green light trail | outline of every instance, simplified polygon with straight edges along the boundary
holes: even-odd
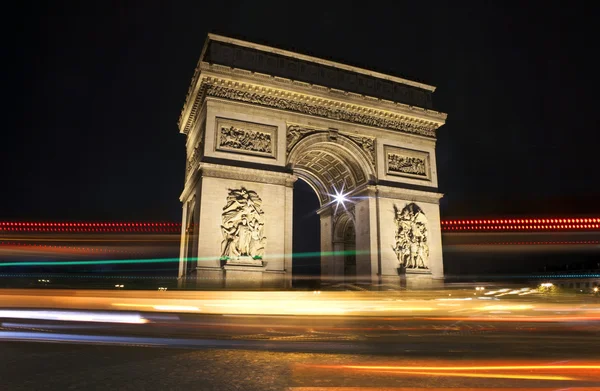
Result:
[[[160,263],[179,262],[181,258],[151,258],[147,259],[132,259],[110,260],[90,260],[68,261],[33,261],[11,262],[0,263],[0,267],[23,266],[69,266],[92,265],[107,265],[130,264],[153,264]],[[312,252],[289,254],[296,259],[301,258],[339,256],[365,254],[369,254],[369,251],[362,251],[353,250],[349,251]],[[189,262],[195,261],[199,262],[218,261],[220,257],[200,257],[196,258],[188,258],[184,261]],[[272,255],[263,257],[263,259],[279,259],[287,257],[285,255]]]

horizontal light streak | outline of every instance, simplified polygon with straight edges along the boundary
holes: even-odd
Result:
[[[522,315],[511,317],[505,317],[495,316],[491,317],[477,316],[470,316],[467,314],[461,317],[432,317],[426,318],[426,320],[449,321],[474,321],[497,322],[539,322],[581,322],[600,321],[600,316],[564,316],[560,315],[552,317],[541,317],[536,315],[530,316]]]
[[[456,377],[479,378],[513,379],[524,380],[552,380],[556,381],[561,380],[563,381],[568,380],[577,380],[576,378],[564,376],[550,375],[527,375],[505,374],[498,373],[492,374],[473,373],[465,372],[460,373],[442,372],[431,372],[409,371],[382,371],[388,373],[410,375],[420,375],[435,376]]]
[[[100,233],[104,232],[151,233],[180,233],[182,229],[181,223],[130,222],[5,222],[0,222],[0,231],[13,232],[79,232]],[[591,217],[589,218],[524,218],[518,219],[456,219],[442,220],[441,225],[444,230],[449,231],[474,230],[511,230],[515,231],[530,230],[579,230],[583,229],[592,230],[600,229],[600,217]]]
[[[452,365],[445,364],[437,365],[322,365],[310,365],[308,367],[337,370],[352,370],[365,373],[384,373],[392,375],[400,375],[411,376],[418,375],[427,376],[502,379],[561,381],[582,381],[597,377],[600,366],[596,361],[592,363],[536,365],[527,364],[515,365]]]
[[[390,299],[389,294],[366,292],[322,292],[318,296],[309,291],[229,292],[211,291],[194,292],[178,291],[143,291],[110,289],[102,291],[29,289],[25,290],[0,290],[0,307],[29,308],[59,308],[81,310],[92,307],[97,310],[109,310],[122,309],[134,311],[165,312],[190,312],[212,314],[281,315],[348,315],[420,319],[426,321],[450,321],[519,322],[523,323],[540,322],[587,322],[600,320],[600,314],[596,308],[589,308],[571,303],[527,303],[511,300],[494,303],[484,303],[478,300],[452,301],[436,301],[442,293],[433,291],[425,296],[405,297],[402,301]],[[519,310],[513,315],[489,315],[493,310]],[[547,311],[563,312],[568,310],[571,314],[552,314]],[[458,309],[462,310],[460,315],[453,313]]]
[[[481,307],[477,308],[483,310],[525,310],[532,309],[535,307],[532,305],[489,305]]]
[[[148,320],[136,314],[102,313],[91,312],[65,311],[39,310],[0,310],[0,318],[25,319],[50,320],[69,321],[91,322],[114,323],[120,323],[137,324],[148,323]]]
[[[485,219],[463,220],[442,220],[441,225],[512,225],[519,224],[523,225],[556,224],[577,224],[596,223],[600,223],[600,218],[545,218],[541,219]]]
[[[19,266],[59,266],[82,265],[97,265],[120,264],[137,264],[158,263],[179,262],[181,258],[141,258],[139,259],[101,260],[85,260],[63,261],[28,261],[6,262],[0,262],[0,267]],[[369,250],[349,250],[347,251],[313,252],[299,253],[288,254],[296,258],[317,257],[340,256],[349,255],[370,254]],[[189,262],[206,262],[210,261],[214,262],[219,260],[220,256],[197,257],[185,258],[184,261]],[[289,255],[284,254],[274,254],[263,257],[263,259],[280,259]]]
[[[519,242],[493,242],[475,243],[471,243],[467,246],[482,246],[505,245],[519,245],[517,246],[526,245],[534,245],[532,246],[539,245],[587,245],[591,244],[595,245],[600,244],[600,241],[594,240],[590,240],[586,241],[541,241]]]
[[[23,247],[35,250],[46,251],[70,251],[75,252],[98,253],[125,253],[129,254],[137,252],[135,251],[130,251],[101,248],[79,247],[72,246],[50,245],[31,243],[7,242],[0,242],[0,247],[15,247],[19,248]]]
[[[142,223],[138,222],[120,223],[115,222],[109,223],[86,223],[52,222],[0,222],[0,227],[80,227],[84,228],[97,227],[177,227],[182,225],[179,223]]]
[[[530,371],[535,370],[576,370],[587,369],[600,370],[600,364],[595,364],[591,365],[587,364],[565,364],[561,365],[500,365],[478,366],[401,366],[378,366],[356,365],[349,365],[329,366],[331,367],[370,370],[368,369],[387,370],[401,370],[408,371],[412,370],[423,371],[479,371],[512,370],[526,370]]]
[[[563,230],[596,230],[600,229],[600,218],[592,217],[594,218],[560,218],[524,219],[468,219],[442,220],[441,224],[443,231],[532,231]]]

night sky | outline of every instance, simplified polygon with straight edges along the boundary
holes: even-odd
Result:
[[[598,9],[553,2],[508,5],[484,1],[464,2],[361,2],[354,6],[349,2],[211,2],[120,2],[58,2],[29,8],[14,16],[9,45],[4,49],[10,70],[4,74],[4,117],[0,153],[3,178],[0,187],[0,220],[71,221],[180,221],[181,208],[178,198],[183,187],[185,160],[185,136],[180,134],[176,124],[200,52],[208,31],[375,70],[437,86],[433,107],[448,114],[448,123],[439,130],[437,150],[440,191],[446,194],[442,202],[443,217],[596,214],[600,212],[599,138],[597,94],[599,84],[596,37]]]

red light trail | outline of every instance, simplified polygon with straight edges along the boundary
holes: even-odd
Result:
[[[59,232],[87,232],[108,233],[112,232],[127,233],[181,233],[181,223],[164,223],[120,222],[84,223],[54,222],[0,222],[0,232],[50,232],[54,233]]]
[[[442,231],[553,231],[600,230],[600,218],[594,217],[592,218],[561,218],[523,219],[457,219],[441,220]],[[109,233],[113,232],[126,233],[181,233],[181,223],[114,222],[0,222],[0,232],[46,232],[59,233],[86,232]]]
[[[441,226],[444,231],[539,231],[594,230],[600,229],[600,218],[554,218],[532,219],[484,219],[462,220],[445,220],[441,221]]]

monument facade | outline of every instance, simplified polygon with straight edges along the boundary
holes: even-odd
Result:
[[[234,39],[209,34],[190,86],[179,122],[180,131],[186,135],[187,160],[184,189],[180,197],[183,207],[179,276],[188,284],[209,287],[253,285],[257,287],[284,287],[290,285],[292,269],[292,215],[294,182],[302,179],[313,188],[320,201],[321,267],[322,278],[344,281],[364,281],[396,284],[404,280],[408,286],[424,286],[443,277],[441,237],[435,149],[437,129],[445,123],[446,115],[432,109],[431,96],[435,87],[350,66]]]

